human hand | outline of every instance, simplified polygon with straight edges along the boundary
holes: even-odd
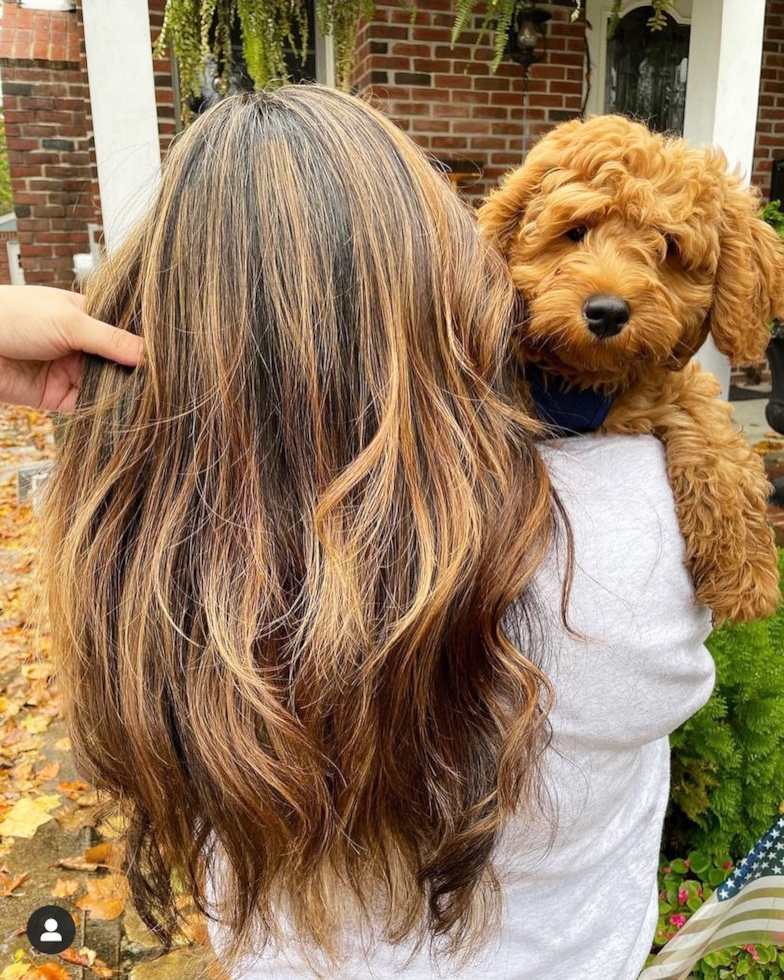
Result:
[[[83,352],[89,352],[128,366],[137,366],[142,358],[143,342],[141,338],[92,318],[84,312],[84,300],[81,295],[61,289],[38,286],[0,286],[0,401],[67,413],[75,407],[79,391]]]

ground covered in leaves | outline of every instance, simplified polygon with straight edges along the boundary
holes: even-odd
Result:
[[[145,928],[129,904],[123,875],[119,820],[99,823],[95,791],[75,772],[48,655],[49,638],[36,610],[34,579],[36,529],[35,512],[28,499],[18,502],[17,475],[19,465],[47,460],[55,453],[51,420],[37,411],[0,407],[0,980],[170,980],[226,980],[209,947],[203,922],[194,914],[189,917],[190,928],[177,949],[165,951]],[[58,956],[39,954],[29,943],[24,929],[29,915],[38,907],[55,904],[70,911],[76,923],[74,945]]]

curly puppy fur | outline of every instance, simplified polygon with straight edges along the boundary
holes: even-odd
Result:
[[[727,160],[718,149],[695,150],[680,138],[662,136],[622,116],[601,116],[562,124],[544,137],[484,203],[479,213],[480,227],[505,255],[514,281],[526,302],[526,317],[519,336],[520,354],[579,386],[620,391],[602,431],[656,434],[666,445],[669,472],[698,599],[712,608],[715,621],[741,621],[772,614],[780,598],[773,533],[765,516],[769,487],[760,458],[749,449],[726,404],[715,397],[719,390],[714,377],[688,361],[710,334],[719,350],[736,362],[759,359],[767,348],[769,319],[784,312],[784,247],[775,232],[759,218],[759,193],[744,186],[738,174],[727,172]],[[616,334],[602,338],[590,329],[584,306],[591,297],[610,295],[626,302],[629,317]]]

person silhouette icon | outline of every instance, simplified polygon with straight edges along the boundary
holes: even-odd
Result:
[[[28,920],[26,929],[28,940],[33,947],[40,952],[48,954],[56,954],[62,952],[72,944],[75,938],[76,927],[74,919],[70,912],[59,906],[51,905],[37,908],[33,911]]]
[[[62,935],[56,931],[58,927],[57,919],[49,918],[44,923],[45,932],[40,937],[41,942],[62,942]]]

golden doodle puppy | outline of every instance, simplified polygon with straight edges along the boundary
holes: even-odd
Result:
[[[767,348],[769,319],[784,312],[784,244],[759,217],[759,194],[744,187],[719,150],[694,150],[683,139],[660,135],[622,116],[601,116],[562,124],[545,136],[479,209],[480,227],[504,254],[527,311],[519,340],[523,362],[537,364],[544,379],[615,395],[600,431],[656,434],[666,446],[669,473],[698,598],[713,610],[715,621],[743,621],[773,613],[780,597],[773,533],[765,516],[769,487],[761,459],[747,446],[726,402],[719,400],[717,380],[690,360],[710,333],[719,349],[735,363],[759,359]]]

